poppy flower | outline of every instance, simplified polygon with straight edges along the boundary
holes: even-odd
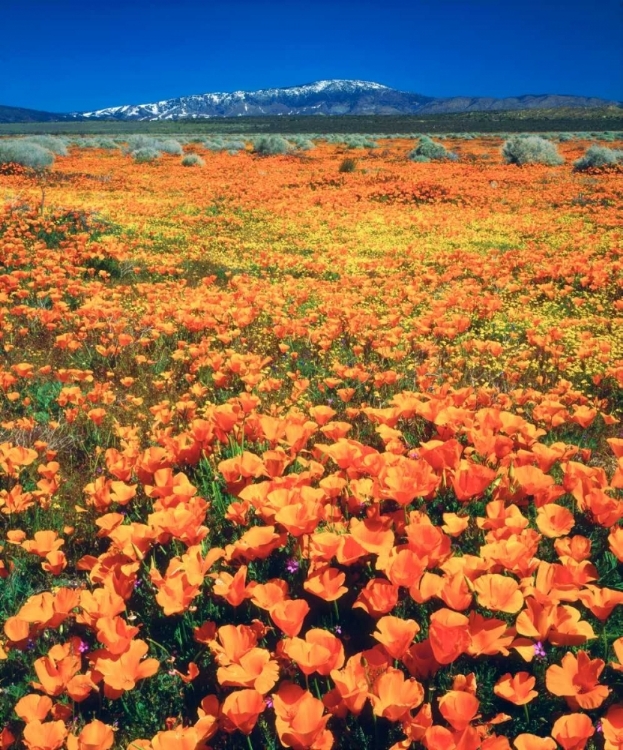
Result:
[[[609,708],[607,714],[601,720],[603,735],[606,742],[605,747],[606,750],[619,750],[623,745],[623,704],[617,704]]]
[[[105,685],[107,697],[114,698],[120,697],[124,691],[132,690],[138,681],[152,676],[157,672],[160,665],[157,659],[152,658],[142,659],[148,652],[148,644],[141,640],[134,640],[127,651],[121,654],[110,654],[105,651],[94,651],[91,655],[93,662],[93,679],[102,679]]]
[[[343,645],[339,638],[324,629],[314,628],[307,631],[304,639],[296,637],[286,640],[283,646],[283,652],[298,665],[299,669],[307,676],[316,672],[326,677],[332,670],[341,668],[345,659]]]
[[[470,462],[464,459],[461,459],[458,466],[453,475],[452,480],[452,484],[457,500],[462,502],[482,494],[493,482],[496,476],[496,472],[488,467],[483,465]]]
[[[478,604],[493,611],[500,611],[511,614],[518,612],[523,607],[524,599],[517,581],[509,577],[498,574],[487,574],[478,578],[473,585],[478,597]]]
[[[405,620],[394,616],[384,616],[378,620],[376,624],[377,630],[372,636],[383,645],[392,658],[397,659],[401,659],[411,644],[415,636],[420,630],[419,625],[413,620],[409,619]]]
[[[609,688],[598,684],[599,677],[605,666],[604,660],[598,659],[590,659],[589,654],[584,651],[579,651],[577,656],[570,652],[565,654],[560,665],[551,665],[546,672],[546,684],[548,691],[554,695],[565,697],[568,705],[573,711],[581,708],[585,710],[592,710],[599,707],[607,698],[610,692]]]
[[[556,720],[552,728],[551,735],[558,744],[565,750],[584,750],[590,737],[595,733],[595,729],[590,719],[586,714],[580,713],[571,713],[563,716]]]
[[[368,682],[366,669],[362,662],[362,656],[358,654],[349,659],[345,667],[340,670],[335,669],[331,671],[330,675],[340,696],[341,700],[349,711],[357,716],[362,711],[368,696]]]
[[[151,741],[151,746],[152,750],[195,750],[200,740],[198,733],[195,727],[178,727],[169,730],[158,732]],[[128,750],[132,749],[131,744]]]
[[[449,664],[468,650],[471,640],[469,629],[469,621],[466,616],[448,609],[441,609],[431,614],[429,628],[429,640],[432,653],[439,664]]]
[[[391,611],[398,603],[399,588],[383,578],[376,578],[370,580],[362,590],[352,608],[361,608],[373,617],[378,617]]]
[[[15,705],[14,710],[18,717],[27,723],[35,720],[44,721],[53,706],[52,700],[46,695],[42,696],[37,694],[29,694],[20,699]]]
[[[556,743],[551,737],[540,737],[536,735],[528,733],[521,733],[513,741],[513,745],[516,750],[556,750]]]
[[[478,711],[480,703],[476,696],[470,693],[463,691],[450,690],[443,696],[439,699],[439,708],[440,712],[444,718],[455,730],[459,731],[464,730],[475,717]]]
[[[527,672],[519,672],[514,675],[508,673],[502,676],[494,685],[494,694],[516,705],[524,705],[532,701],[539,693],[533,689],[536,683],[536,678],[532,676]]]
[[[225,720],[224,728],[229,732],[233,732],[237,729],[248,736],[252,731],[256,724],[259,716],[264,710],[266,706],[264,699],[261,693],[254,689],[243,689],[229,694],[225,699],[221,707],[221,713]]]
[[[420,705],[424,698],[424,692],[421,684],[413,678],[406,679],[402,671],[389,667],[384,673],[375,680],[369,694],[373,709],[375,715],[384,717],[392,721],[398,721],[410,711]]]
[[[329,566],[326,566],[321,568],[312,575],[311,572],[303,586],[304,589],[327,602],[331,601],[335,601],[348,591],[347,587],[343,585],[346,578],[345,574],[337,569]]]
[[[48,722],[42,722],[37,719],[26,724],[23,733],[23,740],[29,750],[58,750],[63,744],[68,733],[64,722],[60,720]]]
[[[303,599],[293,600],[288,599],[280,602],[275,605],[269,610],[269,614],[272,620],[287,636],[294,637],[298,635],[302,627],[304,618],[310,610],[310,606]]]
[[[324,704],[307,691],[294,684],[286,682],[281,685],[278,692],[273,695],[273,700],[276,718],[275,724],[279,738],[283,745],[298,750],[304,750],[318,746],[330,748],[332,743],[326,744],[318,742],[324,734],[330,714],[324,715]]]
[[[266,649],[258,648],[253,648],[241,655],[237,661],[226,666],[219,667],[217,671],[217,679],[220,685],[238,687],[253,688],[262,694],[269,692],[278,680],[279,668],[277,662],[271,659],[270,654]]]
[[[77,737],[73,735],[69,735],[67,739],[67,746],[68,750],[109,750],[114,743],[114,733],[112,727],[96,719],[92,721],[84,727]]]
[[[545,536],[549,538],[555,538],[568,535],[575,524],[575,519],[572,513],[568,509],[554,503],[549,503],[541,507],[537,510],[536,524],[540,532]]]

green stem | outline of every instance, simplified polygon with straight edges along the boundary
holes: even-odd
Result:
[[[523,704],[526,721],[529,725],[530,720],[529,713],[528,704],[526,703]]]
[[[335,614],[336,620],[336,624],[339,624],[340,619],[339,614],[337,599],[333,600]]]
[[[249,750],[254,750],[253,746],[250,739],[250,735],[246,735],[247,743]]]
[[[606,624],[604,621],[604,625],[602,631],[602,638],[603,642],[604,654],[603,658],[606,663],[608,660],[608,654],[609,648],[607,635]]]

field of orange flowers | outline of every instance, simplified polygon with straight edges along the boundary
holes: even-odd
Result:
[[[198,750],[231,748],[493,750],[622,750],[623,737],[623,171],[577,173],[570,164],[588,144],[562,143],[563,167],[503,165],[497,138],[454,142],[459,162],[420,164],[406,160],[412,141],[381,141],[378,150],[356,151],[356,171],[340,173],[340,161],[354,152],[324,142],[305,154],[269,157],[208,152],[194,145],[206,167],[186,169],[175,156],[140,165],[121,152],[73,148],[45,178],[8,168],[0,174],[0,745],[33,750]]]

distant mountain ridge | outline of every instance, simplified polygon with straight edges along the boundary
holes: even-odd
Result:
[[[548,94],[500,98],[488,97],[433,97],[402,91],[374,82],[355,80],[330,79],[298,86],[223,93],[218,92],[178,97],[150,103],[121,105],[92,111],[56,114],[0,106],[0,122],[75,120],[156,121],[228,117],[296,115],[386,115],[441,114],[467,112],[537,109],[620,106],[619,103],[594,97]]]

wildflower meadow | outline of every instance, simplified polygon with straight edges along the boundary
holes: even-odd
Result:
[[[0,269],[0,747],[36,750],[225,750],[229,748],[316,750],[622,750],[623,740],[623,173],[620,133],[604,147],[581,135],[507,140],[499,135],[416,140],[402,137],[214,139],[0,139]]]

